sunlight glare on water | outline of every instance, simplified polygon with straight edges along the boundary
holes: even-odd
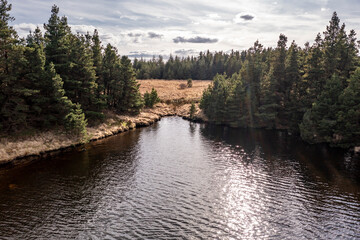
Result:
[[[128,132],[90,144],[85,152],[70,152],[20,168],[0,171],[0,239],[95,239],[275,239],[360,239],[360,196],[359,161],[341,151],[321,146],[311,146],[280,132],[260,130],[245,130],[191,123],[176,117],[164,119],[150,127]]]

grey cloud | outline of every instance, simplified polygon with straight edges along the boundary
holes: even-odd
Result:
[[[247,14],[245,15],[243,15],[239,17],[245,20],[245,21],[249,21],[253,19],[254,17],[254,16]]]
[[[189,50],[183,49],[178,49],[180,50],[176,50],[174,53],[177,55],[187,56],[189,55],[196,54],[199,52],[194,50],[195,49],[187,49]]]
[[[161,38],[164,36],[162,34],[158,34],[153,32],[148,32],[148,37],[152,39],[157,38]]]
[[[130,51],[128,55],[128,57],[133,58],[151,58],[155,56],[154,54],[146,53],[148,52],[134,51]]]
[[[187,38],[181,37],[180,36],[173,39],[174,44],[175,43],[214,43],[218,42],[218,39],[214,39],[201,37],[197,36],[198,37],[191,38],[185,39]]]
[[[30,27],[19,27],[18,29],[20,30],[30,32],[28,31],[32,31],[35,30]]]
[[[109,34],[100,34],[100,38],[104,40],[108,40],[112,38],[113,37]]]
[[[140,33],[128,33],[127,35],[130,37],[140,37],[143,35]]]

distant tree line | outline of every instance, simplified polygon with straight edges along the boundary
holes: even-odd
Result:
[[[29,34],[26,39],[20,39],[13,28],[8,24],[15,19],[8,14],[12,6],[5,0],[0,0],[0,131],[7,132],[21,130],[28,127],[39,128],[47,128],[57,126],[63,126],[80,133],[84,132],[87,120],[103,118],[103,110],[107,109],[119,112],[137,113],[143,105],[143,100],[139,92],[139,88],[131,62],[126,56],[120,57],[116,48],[109,44],[103,49],[96,29],[92,35],[73,34],[67,22],[67,17],[59,17],[59,8],[53,5],[48,23],[44,24],[45,33],[43,35],[39,28]]]
[[[344,24],[340,25],[340,21],[335,11],[323,35],[318,34],[313,45],[306,44],[304,48],[300,48],[294,41],[287,48],[287,37],[281,33],[276,48],[272,49],[265,49],[257,40],[253,47],[239,55],[246,57],[240,60],[241,69],[236,74],[216,75],[213,84],[204,92],[200,106],[211,120],[217,123],[240,127],[279,129],[286,129],[294,133],[300,133],[303,139],[312,143],[326,142],[336,146],[346,147],[360,145],[360,72],[358,50],[359,44],[356,39],[354,30],[346,33]]]
[[[237,72],[241,69],[242,63],[246,58],[246,51],[238,52],[240,51],[233,51],[230,53],[218,52],[212,53],[208,50],[206,53],[200,52],[199,57],[191,57],[181,58],[177,56],[173,57],[171,54],[168,61],[164,62],[162,55],[157,58],[154,57],[150,60],[138,59],[134,59],[133,66],[135,68],[138,79],[185,79],[206,80],[213,79],[218,74],[222,74],[226,72],[229,76]]]

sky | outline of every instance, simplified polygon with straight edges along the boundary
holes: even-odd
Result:
[[[55,3],[60,9],[60,16],[66,16],[73,32],[93,33],[94,29],[98,29],[103,45],[110,43],[118,48],[119,54],[131,57],[143,57],[148,58],[154,55],[163,55],[165,58],[171,54],[181,56],[196,55],[201,51],[217,51],[246,50],[257,40],[266,47],[275,47],[279,36],[281,32],[288,37],[289,45],[294,39],[298,45],[303,46],[307,41],[312,43],[318,33],[325,30],[334,11],[338,13],[341,22],[346,24],[347,31],[354,29],[358,34],[360,30],[360,0],[233,0],[101,0],[8,0],[12,5],[11,15],[15,17],[15,21],[11,23],[15,28],[20,36],[24,37],[38,26],[42,27],[48,20],[51,14],[51,8]]]

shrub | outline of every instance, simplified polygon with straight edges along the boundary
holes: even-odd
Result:
[[[90,111],[86,111],[85,114],[87,119],[92,120],[104,120],[105,117],[103,113],[101,112]]]
[[[193,82],[191,78],[190,77],[187,81],[187,87],[190,88],[193,86]]]
[[[187,88],[187,84],[183,83],[180,84],[180,89],[186,89]]]
[[[87,132],[86,128],[87,124],[87,120],[85,119],[85,115],[82,110],[80,104],[76,104],[74,108],[70,110],[70,113],[65,116],[65,126],[66,130],[78,136],[80,136],[84,138],[87,136]]]
[[[146,92],[144,95],[144,98],[145,106],[151,108],[157,103],[160,102],[160,98],[158,96],[157,92],[153,87],[151,93]]]

